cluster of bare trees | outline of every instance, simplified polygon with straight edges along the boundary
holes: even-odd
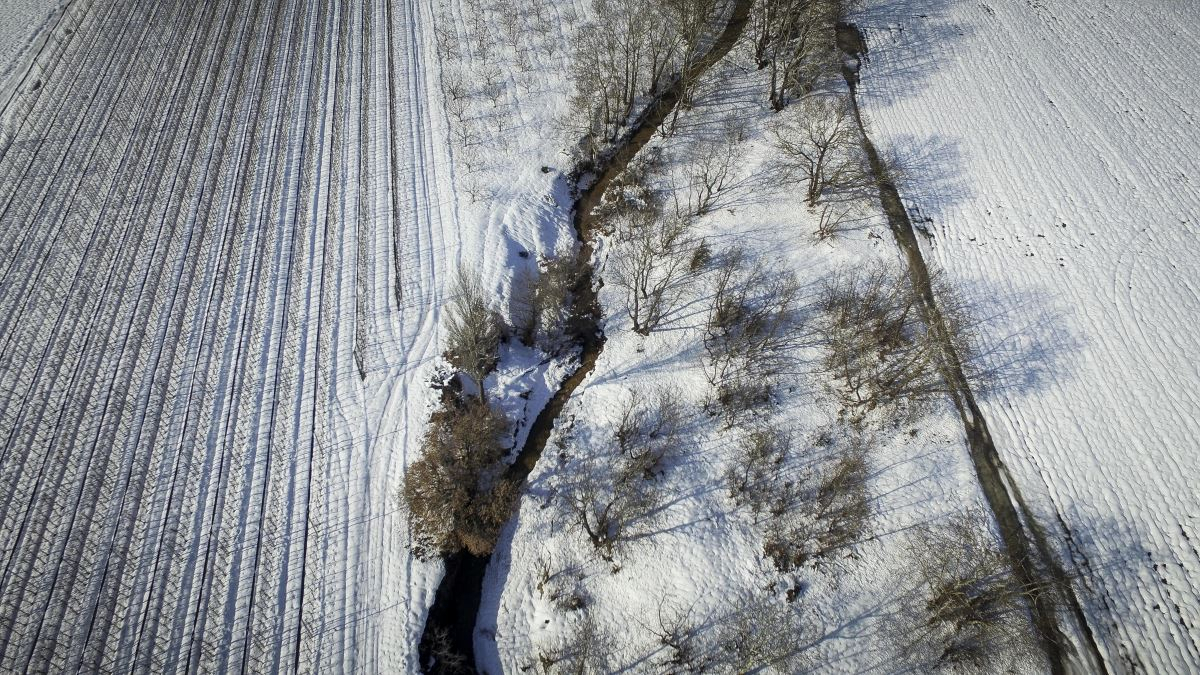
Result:
[[[915,577],[917,598],[905,605],[892,632],[900,650],[917,667],[927,671],[972,672],[1011,672],[1016,664],[1040,663],[1040,644],[1028,611],[1036,595],[1047,596],[1048,587],[1029,588],[1014,571],[1012,560],[989,529],[990,517],[979,509],[969,509],[941,524],[922,528],[911,541],[908,552],[909,572]]]
[[[435,42],[440,70],[440,82],[454,147],[458,183],[474,202],[486,197],[491,188],[485,179],[485,170],[498,165],[504,157],[521,151],[513,142],[511,131],[520,119],[516,104],[520,92],[543,88],[547,73],[556,78],[561,59],[556,59],[565,36],[578,21],[574,7],[557,5],[545,0],[515,3],[499,0],[465,0],[461,3],[439,0],[435,9]]]
[[[782,110],[792,99],[806,95],[818,87],[822,79],[838,70],[839,64],[835,27],[847,10],[847,0],[757,0],[751,15],[751,38],[753,42],[754,56],[759,68],[770,68],[768,96],[774,110]]]
[[[775,379],[789,371],[795,357],[795,350],[807,341],[801,309],[801,287],[791,270],[770,269],[762,260],[753,260],[741,249],[733,248],[715,257],[716,270],[712,282],[713,295],[704,329],[705,373],[730,424],[743,412],[767,401]]]
[[[685,67],[703,48],[703,41],[720,8],[716,0],[659,0],[648,2],[637,0],[594,0],[592,21],[579,28],[572,61],[573,92],[572,116],[581,136],[591,139],[593,151],[614,140],[632,117],[641,98],[653,96],[685,74]]]
[[[529,346],[535,346],[548,354],[558,354],[574,343],[573,337],[583,328],[575,303],[576,286],[582,281],[579,263],[574,255],[567,254],[557,257],[540,259],[537,273],[520,275],[517,281],[517,305],[519,317],[517,321],[522,341]]]
[[[930,329],[912,285],[896,271],[886,266],[878,266],[870,269],[845,271],[828,281],[821,297],[821,330],[825,351],[822,367],[839,381],[839,395],[845,410],[858,419],[876,408],[889,408],[899,403],[918,403],[947,392],[949,386],[943,372],[941,336]],[[938,292],[940,310],[952,345],[965,365],[973,361],[976,326],[965,307],[944,283],[935,277],[934,286]]]

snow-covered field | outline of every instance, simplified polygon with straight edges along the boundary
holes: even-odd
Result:
[[[38,72],[14,93],[0,124],[0,578],[0,671],[369,671],[409,669],[438,568],[411,560],[394,494],[433,395],[423,381],[437,352],[439,286],[464,249],[483,245],[476,229],[459,229],[432,50],[430,7],[416,2],[125,1],[77,4],[35,55]],[[5,56],[15,44],[7,37],[38,25],[34,3],[4,3]]]
[[[1200,11],[1194,3],[1063,0],[917,0],[875,3],[860,18],[871,51],[860,89],[877,145],[894,151],[910,165],[900,193],[931,220],[927,257],[969,290],[990,324],[986,336],[989,358],[1016,374],[982,402],[998,446],[1041,521],[1062,544],[1060,553],[1081,576],[1078,586],[1095,634],[1112,672],[1194,672],[1200,665],[1200,411],[1200,338],[1195,329],[1200,310],[1200,96],[1191,81],[1200,68]]]
[[[502,313],[513,309],[516,283],[542,258],[573,250],[566,176],[578,130],[568,126],[571,43],[588,16],[589,2],[530,3],[517,13],[485,0],[9,1],[0,10],[0,671],[415,672],[417,642],[442,569],[413,557],[397,492],[432,408],[446,288],[459,267],[478,272]],[[1200,16],[1187,4],[1025,0],[871,0],[858,18],[871,50],[859,93],[875,144],[905,167],[900,190],[931,232],[925,257],[962,289],[984,320],[986,361],[1005,377],[980,399],[1004,459],[1071,572],[1110,672],[1193,672],[1200,661],[1200,502],[1196,487],[1200,379],[1191,324],[1200,313],[1197,104],[1189,75],[1200,70]],[[603,236],[596,256],[607,345],[593,372],[572,397],[488,568],[475,643],[479,664],[491,673],[523,671],[590,621],[615,641],[610,670],[668,672],[669,654],[654,633],[660,608],[689,609],[699,641],[715,652],[744,606],[798,611],[805,668],[843,672],[903,671],[890,630],[910,596],[911,535],[922,526],[982,501],[958,419],[946,401],[901,424],[872,428],[867,459],[873,519],[864,540],[818,566],[781,574],[764,554],[764,520],[726,495],[725,478],[745,434],[714,417],[701,340],[713,274],[692,274],[663,326],[645,338],[633,333],[613,276],[615,239]],[[798,188],[779,185],[763,78],[744,44],[708,74],[674,135],[647,148],[667,158],[657,189],[679,180],[689,153],[734,132],[732,183],[694,229],[718,253],[735,246],[798,279],[805,307],[834,271],[901,259],[877,211],[846,236],[818,244]],[[665,391],[683,410],[684,432],[663,471],[664,500],[606,562],[562,508],[566,483],[613,451],[613,426],[631,397]],[[812,343],[798,349],[768,421],[795,438],[794,476],[817,470],[849,440]],[[536,414],[565,365],[510,346],[489,386],[510,419]],[[563,610],[562,595],[579,595],[583,611]]]

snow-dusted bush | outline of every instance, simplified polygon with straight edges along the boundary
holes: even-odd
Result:
[[[656,389],[648,396],[640,390],[634,390],[620,411],[614,436],[618,449],[627,463],[628,471],[635,472],[640,471],[644,479],[650,480],[661,474],[664,462],[669,454],[678,450],[684,417],[684,411],[680,393],[672,388],[664,386]]]
[[[496,366],[501,335],[501,322],[499,314],[491,308],[478,275],[460,267],[451,290],[452,295],[447,310],[447,347],[445,355],[450,364],[472,378],[479,389],[480,399],[484,397],[483,380]]]
[[[507,423],[503,416],[482,400],[456,401],[448,398],[446,404],[432,415],[424,441],[422,455],[407,469],[401,493],[405,504],[411,515],[414,539],[423,553],[450,554],[464,549],[477,556],[490,553],[501,528],[510,516],[518,493],[518,485],[504,477],[501,462],[505,452],[502,442],[507,432]]]

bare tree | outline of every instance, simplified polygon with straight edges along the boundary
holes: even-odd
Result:
[[[738,442],[736,454],[725,473],[725,480],[730,497],[736,505],[749,504],[755,514],[766,511],[779,496],[778,489],[781,484],[780,472],[791,450],[791,437],[776,428],[767,426],[749,432]]]
[[[685,608],[669,603],[664,597],[658,604],[656,615],[656,623],[652,625],[643,624],[643,627],[656,637],[659,644],[668,650],[668,657],[665,663],[660,663],[660,667],[669,672],[703,672],[712,660],[712,656],[704,647],[699,635],[699,622],[694,615],[694,605]]]
[[[788,490],[786,485],[778,492],[781,496],[775,500],[773,517],[764,544],[764,552],[780,572],[787,572],[814,561],[819,561],[860,541],[867,531],[871,515],[870,496],[867,487],[867,467],[865,446],[853,444],[837,456],[821,463],[815,474],[805,480],[807,489]]]
[[[868,174],[864,169],[857,126],[852,117],[847,98],[843,95],[806,97],[799,106],[786,113],[772,131],[777,146],[784,155],[784,172],[791,178],[808,183],[805,198],[809,207],[815,207],[824,194],[832,190],[856,189],[862,186]]]
[[[770,68],[769,98],[775,111],[782,110],[792,97],[809,93],[817,87],[823,77],[836,72],[839,64],[835,36],[835,26],[845,13],[846,0],[758,0],[751,14],[750,31],[753,42],[755,58],[760,68]]]
[[[818,224],[813,233],[813,239],[817,242],[827,241],[841,235],[864,227],[870,218],[863,214],[863,203],[857,200],[849,200],[844,202],[835,204],[823,204],[818,215]]]
[[[663,470],[663,464],[669,455],[678,449],[684,416],[680,393],[671,387],[658,387],[652,394],[648,402],[640,391],[634,390],[625,405],[621,408],[614,436],[618,449],[628,463],[627,471],[638,472],[647,480],[657,477]]]
[[[421,457],[412,464],[406,473],[401,495],[411,516],[415,540],[422,551],[443,554],[455,553],[463,548],[475,555],[489,554],[501,528],[510,516],[518,491],[517,484],[505,478],[501,464],[505,451],[502,441],[507,431],[507,420],[487,404],[478,400],[459,402],[447,396],[447,401],[431,418],[425,438]]]
[[[687,272],[691,254],[695,247],[686,220],[663,216],[660,210],[655,209],[632,215],[621,224],[618,234],[619,244],[609,256],[612,283],[624,291],[626,302],[626,311],[632,322],[634,331],[642,335],[647,335],[661,324],[665,317],[673,308],[678,298],[679,284]]]
[[[480,400],[484,398],[484,379],[496,366],[501,335],[501,323],[499,315],[491,308],[477,273],[460,268],[454,281],[446,325],[447,335],[446,359],[456,368],[470,377],[478,387]]]
[[[1013,664],[1024,661],[1036,663],[1039,658],[1039,640],[1028,613],[1033,597],[1048,590],[1049,584],[1032,588],[1022,584],[1012,568],[1011,560],[988,528],[990,518],[982,510],[973,509],[957,514],[944,524],[925,528],[918,533],[909,546],[911,570],[916,576],[918,597],[901,615],[895,631],[903,652],[919,666],[928,670],[1009,672]]]
[[[840,274],[827,283],[820,300],[822,314],[821,331],[825,347],[824,368],[841,382],[841,401],[849,409],[858,411],[859,415],[900,402],[921,402],[947,392],[949,386],[943,374],[944,345],[926,323],[909,279],[886,267],[880,266],[864,271],[851,271]],[[939,300],[939,310],[951,343],[969,377],[983,376],[974,366],[977,325],[967,308],[938,276],[931,281]]]
[[[740,142],[740,131],[730,126],[718,139],[699,141],[683,159],[682,163],[685,168],[686,184],[672,189],[677,217],[687,219],[707,214],[716,206],[720,197],[739,185],[736,164],[739,157],[738,146]],[[683,201],[678,198],[680,194],[684,195]]]
[[[605,560],[612,562],[616,545],[628,535],[632,526],[650,515],[660,503],[659,487],[654,481],[645,479],[642,467],[618,456],[605,461],[588,463],[581,467],[565,486],[563,491],[566,503],[575,523]]]

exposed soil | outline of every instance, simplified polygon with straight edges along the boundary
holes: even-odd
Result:
[[[611,152],[585,175],[574,174],[577,188],[573,212],[573,225],[579,244],[580,280],[575,289],[575,298],[584,324],[577,337],[580,350],[579,365],[566,379],[535,419],[523,447],[506,475],[523,483],[540,459],[558,417],[575,390],[592,371],[604,347],[605,337],[600,325],[602,314],[598,299],[599,280],[595,277],[593,263],[594,210],[610,183],[651,139],[682,99],[686,83],[692,82],[725,56],[737,42],[746,25],[753,0],[736,0],[727,24],[708,52],[687,67],[678,79],[649,103]],[[435,634],[444,631],[454,652],[464,657],[467,665],[464,672],[476,672],[473,637],[482,595],[482,585],[491,556],[475,556],[464,552],[444,558],[446,571],[429,612],[419,649],[421,662],[430,672],[455,672],[439,664],[431,664]]]
[[[1030,611],[1052,673],[1107,672],[1069,578],[1050,546],[1045,533],[1028,508],[992,440],[986,420],[979,408],[932,290],[929,271],[922,254],[913,226],[895,185],[864,127],[856,96],[860,65],[868,52],[862,32],[854,24],[841,24],[837,32],[839,49],[851,60],[843,69],[855,118],[860,130],[862,144],[878,186],[879,197],[894,238],[907,260],[908,277],[919,297],[922,316],[941,343],[943,354],[941,369],[965,429],[970,455],[986,500],[997,521],[1003,541],[1019,583],[1032,590]],[[1079,654],[1061,630],[1060,620],[1071,621],[1085,641],[1086,654]],[[1070,612],[1058,612],[1061,604],[1069,605]]]

